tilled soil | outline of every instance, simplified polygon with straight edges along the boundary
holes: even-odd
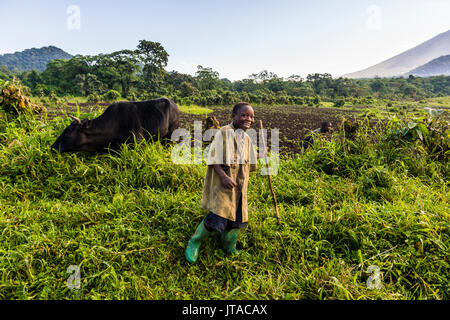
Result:
[[[297,106],[267,106],[263,107],[253,107],[255,114],[255,122],[252,127],[255,131],[259,129],[259,120],[262,120],[264,128],[268,130],[270,136],[270,129],[279,129],[280,152],[297,153],[301,151],[300,142],[310,131],[320,127],[321,122],[328,121],[332,123],[334,128],[338,128],[343,118],[349,119],[353,119],[359,111],[342,110],[329,108],[320,108]],[[214,110],[207,116],[215,116],[221,126],[231,123],[231,107],[207,107]],[[194,121],[204,120],[206,115],[195,115],[182,113],[180,117],[180,127],[185,128],[192,132],[194,127]]]
[[[270,129],[279,129],[279,140],[280,152],[297,153],[301,152],[300,142],[310,131],[320,127],[321,122],[328,121],[332,123],[334,128],[338,128],[343,118],[348,119],[354,119],[360,111],[338,109],[334,108],[320,108],[300,106],[254,106],[255,116],[256,121],[251,128],[259,130],[259,120],[262,120],[264,128],[270,133]],[[231,122],[231,113],[232,107],[217,106],[208,108],[214,110],[207,116],[214,116],[219,122],[221,126],[225,125]],[[194,125],[194,121],[204,121],[207,115],[200,115],[181,113],[179,126],[188,130],[193,133]],[[70,113],[74,114],[77,110],[77,105],[73,103],[69,103],[59,108],[49,109],[48,118],[51,119],[56,116],[61,116]],[[90,112],[105,109],[110,104],[106,103],[79,103],[78,108],[83,112]]]

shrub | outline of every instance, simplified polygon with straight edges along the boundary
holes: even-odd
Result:
[[[88,94],[87,101],[87,102],[94,103],[96,103],[100,101],[101,99],[100,95],[96,94],[98,93],[93,93],[89,95]]]
[[[334,107],[343,107],[345,104],[345,100],[342,98],[338,99],[334,102]]]
[[[137,95],[133,92],[134,93],[129,93],[127,97],[127,100],[132,101],[136,101],[138,100]]]
[[[396,118],[392,120],[395,126],[393,131],[388,135],[387,140],[397,146],[408,144],[406,143],[416,142],[423,145],[428,154],[437,156],[438,158],[445,159],[447,158],[450,150],[450,123],[442,118],[444,110],[425,108],[425,116],[409,119],[406,124],[402,121]]]
[[[103,95],[105,96],[103,96],[106,101],[111,102],[115,101],[121,98],[121,94],[118,91],[114,90],[110,90]]]

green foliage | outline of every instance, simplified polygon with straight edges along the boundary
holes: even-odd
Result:
[[[140,40],[135,50],[124,50],[93,56],[75,56],[68,59],[51,59],[42,73],[37,70],[25,71],[17,75],[24,84],[30,88],[33,94],[41,97],[53,90],[59,97],[66,94],[85,97],[94,94],[103,94],[109,90],[119,91],[123,97],[133,97],[137,99],[148,99],[165,95],[175,100],[185,98],[198,105],[231,105],[239,101],[246,101],[256,105],[297,105],[320,106],[322,101],[334,101],[337,107],[343,106],[343,101],[353,99],[353,104],[376,105],[381,99],[394,101],[404,99],[423,101],[428,98],[450,94],[450,76],[439,76],[424,78],[416,77],[357,80],[342,78],[333,79],[329,73],[309,74],[305,79],[294,74],[286,78],[280,77],[276,74],[267,70],[252,74],[246,79],[235,81],[221,78],[218,72],[209,67],[199,65],[195,76],[184,74],[174,71],[168,72],[164,69],[167,65],[169,54],[160,43],[146,40]],[[0,71],[0,79],[11,79],[13,73],[4,67]]]
[[[218,237],[209,237],[202,246],[197,264],[188,266],[183,254],[188,240],[205,214],[200,208],[201,192],[205,170],[205,164],[175,165],[170,161],[172,146],[143,142],[124,146],[120,151],[98,154],[67,154],[51,153],[49,146],[70,122],[66,117],[44,122],[22,115],[13,121],[0,120],[0,241],[1,299],[445,299],[449,299],[448,248],[450,237],[448,226],[448,163],[439,161],[427,153],[415,154],[415,141],[404,141],[402,147],[390,145],[388,137],[396,128],[392,121],[382,127],[370,129],[365,122],[360,123],[351,139],[340,131],[329,141],[321,138],[303,155],[281,158],[279,173],[272,177],[283,224],[277,226],[266,176],[252,173],[249,188],[249,226],[241,234],[237,245],[248,255],[244,258],[223,255]],[[81,268],[81,290],[69,290],[67,269],[71,264]],[[369,289],[366,284],[370,274],[366,271],[373,264],[381,270],[381,289]],[[412,169],[419,168],[432,168],[422,173]]]
[[[339,99],[337,99],[334,103],[334,107],[343,107],[345,104],[345,99],[341,98]]]
[[[45,69],[48,62],[55,59],[69,59],[73,57],[71,55],[56,47],[52,46],[38,48],[27,49],[21,52],[17,52],[12,54],[6,54],[0,55],[0,65],[5,65],[11,70],[23,71],[36,69],[34,70],[42,71]]]
[[[204,67],[200,65],[197,66],[196,78],[198,85],[199,89],[204,91],[208,90],[212,90],[216,89],[218,84],[220,83],[219,78],[219,73],[216,71],[212,70],[212,68]]]
[[[121,98],[121,94],[118,91],[114,90],[109,90],[109,91],[105,93],[103,97],[105,101],[112,102],[117,100]]]
[[[141,88],[151,88],[152,92],[157,92],[163,95],[165,93],[164,82],[164,76],[165,72],[164,68],[167,64],[169,55],[162,45],[158,42],[154,42],[145,40],[140,40],[136,50],[134,52],[140,62],[143,64],[142,71]]]
[[[396,128],[389,137],[389,141],[396,145],[400,145],[406,142],[411,143],[411,142],[420,143],[425,149],[428,154],[437,156],[442,159],[447,159],[450,153],[450,123],[442,118],[445,111],[441,109],[424,108],[425,115],[420,117],[409,119],[406,123],[396,118],[393,120],[396,124]]]
[[[97,103],[97,102],[101,101],[101,96],[96,93],[94,93],[87,96],[87,102],[93,103]]]
[[[182,97],[186,97],[193,96],[198,94],[198,89],[195,88],[194,85],[186,81],[185,81],[181,83],[179,89],[180,87],[181,95]]]

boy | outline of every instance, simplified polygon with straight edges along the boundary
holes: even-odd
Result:
[[[242,102],[235,105],[232,112],[232,123],[220,129],[211,144],[202,197],[202,208],[210,212],[198,226],[194,234],[189,241],[185,252],[186,258],[190,263],[196,262],[201,242],[214,231],[218,232],[221,236],[223,250],[229,254],[237,254],[236,243],[241,229],[247,225],[248,221],[247,191],[249,172],[257,170],[257,155],[249,136],[245,131],[254,123],[254,112],[250,104]]]

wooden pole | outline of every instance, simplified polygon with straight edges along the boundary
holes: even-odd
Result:
[[[272,185],[268,162],[267,158],[267,154],[264,155],[267,171],[267,173],[270,191],[271,191],[272,197],[274,204],[276,213],[277,221],[278,226],[280,223],[280,217],[277,204],[276,198]],[[263,133],[263,127],[262,120],[259,120],[259,122],[262,138],[262,144],[264,152],[266,151],[266,148]]]

